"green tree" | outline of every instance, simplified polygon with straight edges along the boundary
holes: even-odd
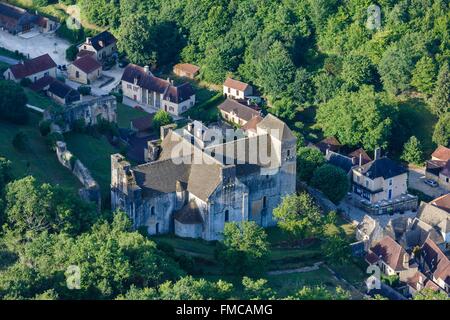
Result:
[[[434,114],[441,116],[447,113],[450,113],[450,81],[449,68],[448,63],[444,63],[440,69],[431,101],[431,108]]]
[[[162,284],[159,288],[160,296],[162,300],[219,300],[229,299],[233,288],[232,284],[220,280],[216,283],[207,281],[204,279],[195,279],[191,276],[186,276],[174,283],[169,281]]]
[[[417,164],[418,165],[422,164],[423,160],[423,153],[422,146],[420,142],[415,136],[411,136],[409,140],[404,144],[403,152],[401,158],[403,160],[409,163]]]
[[[323,155],[319,150],[315,148],[306,147],[302,147],[297,149],[297,176],[300,180],[308,182],[310,181],[314,173],[315,169],[319,167],[325,163],[325,159]]]
[[[350,260],[351,256],[350,242],[348,240],[344,230],[340,227],[332,223],[330,223],[325,226],[322,240],[321,249],[328,263],[336,265],[342,265],[346,263]]]
[[[434,289],[425,288],[416,293],[415,297],[414,295],[414,300],[450,300],[450,299],[446,293],[441,292],[433,290]]]
[[[289,297],[289,299],[296,300],[349,300],[351,297],[350,292],[345,290],[338,286],[334,291],[329,290],[324,286],[315,286],[313,287],[309,286],[305,286],[294,295]]]
[[[267,265],[269,256],[269,245],[265,231],[254,222],[245,222],[239,223],[232,222],[225,224],[223,236],[223,241],[218,243],[216,250],[216,255],[218,259],[223,265],[226,272],[230,272],[234,274],[245,275],[257,275],[264,271]]]
[[[416,64],[415,68],[412,75],[412,80],[411,84],[415,87],[421,92],[427,94],[431,94],[433,90],[435,78],[436,71],[436,67],[434,63],[433,59],[427,56],[423,56]]]
[[[339,203],[345,196],[349,190],[350,186],[349,178],[346,173],[341,169],[335,166],[329,164],[325,164],[315,170],[313,177],[311,180],[311,186],[312,186],[323,192],[325,196],[335,203]]]
[[[342,144],[353,146],[362,145],[365,149],[372,150],[378,147],[387,147],[391,132],[393,119],[398,111],[396,105],[383,94],[376,93],[372,86],[362,86],[358,92],[341,92],[332,99],[319,107],[317,114],[317,124],[322,128],[325,136],[336,136]]]
[[[243,277],[242,282],[244,289],[244,293],[245,295],[244,299],[255,300],[269,300],[275,298],[275,293],[268,285],[268,281],[265,279],[259,279],[255,280],[248,277]]]
[[[11,81],[0,80],[0,118],[15,123],[22,124],[27,122],[28,118],[28,114],[26,108],[27,98],[23,89],[21,86]]]
[[[300,239],[301,240],[317,236],[321,234],[323,225],[322,215],[321,217],[320,209],[316,206],[312,197],[306,193],[302,193],[298,195],[294,194],[284,197],[281,203],[273,212],[273,216],[277,219],[279,228],[291,235],[291,239],[294,240]]]
[[[159,131],[160,127],[173,123],[173,119],[171,115],[167,112],[163,110],[159,110],[154,116],[152,122],[153,129],[157,132]]]
[[[440,117],[435,127],[435,129],[433,135],[433,140],[436,144],[448,147],[450,147],[450,112],[448,112]]]
[[[373,68],[370,59],[366,57],[358,55],[349,55],[344,58],[342,67],[341,78],[344,82],[347,88],[353,90],[358,89],[361,85],[366,84],[370,84],[373,80]]]

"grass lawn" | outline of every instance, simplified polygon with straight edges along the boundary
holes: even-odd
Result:
[[[78,180],[65,168],[59,163],[55,153],[49,149],[44,138],[40,134],[38,127],[38,123],[40,120],[40,116],[30,112],[30,120],[29,124],[20,126],[6,122],[0,122],[0,156],[5,157],[12,162],[12,173],[15,178],[21,178],[32,174],[39,182],[47,182],[77,191],[81,186]],[[12,145],[12,141],[15,135],[20,131],[24,132],[28,139],[28,149],[22,152],[17,151]]]
[[[42,109],[46,109],[50,106],[61,107],[49,98],[40,93],[37,93],[30,89],[26,88],[24,88],[25,93],[28,99],[28,104],[29,104]]]
[[[104,136],[98,138],[85,134],[71,132],[65,135],[66,142],[69,150],[90,170],[93,177],[100,185],[103,197],[108,197],[110,192],[111,170],[111,160],[110,155],[118,152],[108,141]]]
[[[147,112],[119,103],[117,105],[117,118],[118,126],[121,128],[130,128],[130,122],[131,120],[149,115]]]

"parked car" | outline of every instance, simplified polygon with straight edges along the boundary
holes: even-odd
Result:
[[[434,188],[439,186],[439,184],[435,181],[430,179],[426,179],[425,181],[424,179],[424,183]]]

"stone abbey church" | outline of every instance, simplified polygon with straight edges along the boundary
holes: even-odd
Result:
[[[145,227],[151,235],[157,234],[174,233],[179,236],[215,240],[220,239],[226,222],[254,221],[264,227],[276,225],[272,212],[279,204],[284,196],[295,192],[296,182],[296,138],[286,124],[272,115],[268,115],[257,124],[251,135],[240,131],[224,132],[225,130],[214,128],[215,132],[219,131],[221,139],[209,133],[214,129],[205,127],[201,122],[196,121],[189,123],[186,127],[178,129],[168,126],[161,128],[161,140],[149,142],[145,157],[148,162],[134,167],[120,154],[112,154],[111,200],[113,209],[122,209],[131,217],[135,228]]]

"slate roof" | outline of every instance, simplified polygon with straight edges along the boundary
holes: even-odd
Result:
[[[444,242],[444,240],[440,234],[430,225],[425,222],[420,220],[416,218],[413,222],[410,230],[405,233],[405,238],[406,244],[408,248],[412,248],[416,246],[422,246],[428,237],[435,242],[440,244]]]
[[[373,247],[370,250],[370,254],[365,258],[371,263],[375,263],[377,260],[374,258],[379,258],[392,268],[393,270],[397,271],[404,270],[403,263],[403,258],[406,253],[402,246],[389,236],[386,236]]]
[[[91,56],[90,55],[86,55],[78,59],[73,62],[73,65],[82,71],[87,74],[89,74],[101,68],[102,66],[98,61]]]
[[[49,69],[56,68],[56,64],[52,58],[48,54],[44,54],[44,55],[19,63],[10,67],[12,73],[16,79],[22,79],[37,73],[49,70]]]
[[[227,78],[224,83],[223,85],[227,87],[235,89],[241,91],[245,91],[249,86],[249,84],[236,80],[235,80],[231,78]]]
[[[357,170],[363,174],[371,179],[375,179],[381,177],[388,179],[402,174],[407,173],[407,169],[406,169],[387,157],[383,157],[358,167]]]
[[[117,41],[115,37],[109,32],[108,31],[104,31],[95,36],[90,39],[91,43],[91,44],[94,48],[94,49],[98,51],[116,42]],[[103,46],[102,47],[101,42],[103,42]]]
[[[63,83],[61,81],[55,80],[50,85],[48,91],[57,96],[63,99],[68,95],[72,93],[78,93],[78,91]]]
[[[187,82],[179,86],[176,86],[170,85],[167,89],[162,99],[172,102],[176,103],[180,103],[190,99],[194,94],[195,96],[195,92],[190,83]]]
[[[433,152],[432,157],[442,161],[449,161],[450,159],[450,148],[447,148],[443,146],[438,146],[438,148]]]
[[[246,121],[250,121],[253,117],[259,116],[259,112],[234,100],[232,99],[227,98],[223,103],[218,106],[219,109],[227,113],[235,113],[237,117]]]
[[[169,81],[156,77],[150,72],[146,73],[144,68],[134,64],[129,64],[125,69],[122,77],[122,81],[134,84],[136,79],[136,85],[145,89],[159,93],[164,94],[163,99],[169,101],[176,103],[180,103],[189,99],[195,94],[195,90],[193,88],[190,83],[187,82],[181,85],[177,86],[172,85]]]
[[[267,130],[268,129],[272,129],[279,130],[281,139],[283,141],[293,140],[296,139],[289,127],[282,121],[273,115],[272,114],[268,114],[262,121],[257,124],[257,127],[260,128]]]
[[[354,167],[354,164],[352,158],[343,155],[335,152],[329,151],[326,155],[327,162],[343,170],[347,173]]]
[[[174,219],[183,224],[202,224],[203,220],[199,209],[195,201],[191,201],[178,211],[176,211],[174,215]]]
[[[50,76],[45,76],[32,83],[29,87],[30,89],[37,92],[42,90],[48,86],[55,81],[56,81],[56,79]]]
[[[186,63],[179,63],[174,66],[174,69],[178,69],[188,73],[195,74],[200,70],[200,67],[197,66],[192,64]]]

